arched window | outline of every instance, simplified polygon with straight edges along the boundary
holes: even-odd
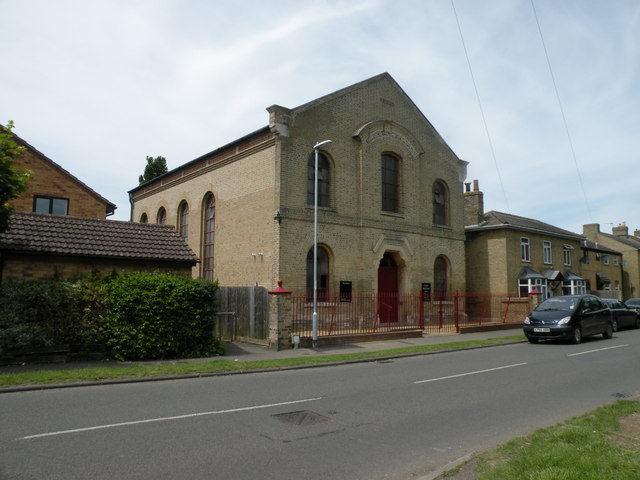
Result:
[[[440,181],[436,181],[433,185],[432,193],[433,211],[433,224],[438,225],[449,225],[448,212],[448,197],[446,185]]]
[[[185,201],[179,206],[178,217],[178,232],[182,238],[187,239],[188,237],[188,231],[189,209],[188,205]]]
[[[318,207],[330,207],[330,184],[331,178],[330,163],[327,157],[318,151]],[[315,153],[312,153],[308,161],[308,173],[307,196],[307,205],[314,206],[314,199],[315,157]]]
[[[317,255],[317,300],[327,300],[329,293],[329,255],[327,250],[323,246],[318,246]],[[308,251],[306,266],[306,285],[307,299],[310,300],[313,298],[313,289],[314,285],[313,278],[314,261],[313,248]]]
[[[381,168],[382,206],[383,211],[395,213],[399,212],[399,195],[400,187],[399,183],[400,175],[400,163],[399,159],[392,155],[388,154],[383,154],[381,158]]]
[[[156,222],[158,224],[162,225],[166,225],[167,219],[166,211],[164,207],[160,207],[158,211]]]
[[[142,213],[141,217],[139,222],[142,223],[148,223],[147,213]]]
[[[449,269],[448,262],[446,258],[442,256],[438,256],[435,261],[434,266],[434,294],[437,299],[441,299],[447,295],[449,278]]]
[[[210,280],[214,280],[214,250],[215,228],[215,198],[213,194],[209,194],[206,198],[204,203],[203,214],[203,278]]]

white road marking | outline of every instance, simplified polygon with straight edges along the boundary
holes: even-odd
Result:
[[[438,381],[467,376],[495,371],[510,368],[526,365],[529,363],[526,362],[514,364],[498,367],[487,369],[470,372],[431,379],[416,381],[412,383],[418,384]]]
[[[158,422],[182,419],[191,418],[200,416],[215,415],[262,409],[315,401],[322,399],[322,397],[311,398],[271,404],[259,405],[223,410],[204,412],[167,417],[163,417],[133,421],[110,424],[67,430],[37,434],[18,438],[18,440],[27,440],[31,439],[63,435],[96,430],[135,425],[147,423]]]
[[[581,352],[566,355],[569,357],[576,356],[593,353],[609,350],[624,347],[628,347],[629,345],[627,344],[623,344],[625,345],[620,345],[608,347],[597,349]]]

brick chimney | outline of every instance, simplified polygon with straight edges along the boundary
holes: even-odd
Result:
[[[612,228],[612,231],[613,235],[620,236],[628,236],[628,227],[626,224],[626,222],[622,222],[619,226],[615,227]]]
[[[592,241],[597,241],[598,239],[598,235],[600,232],[600,225],[596,223],[594,224],[584,224],[583,227],[583,235],[587,237],[587,239],[591,240]]]
[[[477,225],[482,222],[484,213],[484,203],[483,194],[479,189],[479,184],[478,180],[473,180],[473,189],[471,192],[471,183],[465,183],[464,202],[464,214],[465,226],[473,225]]]

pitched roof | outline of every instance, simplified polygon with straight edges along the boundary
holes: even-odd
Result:
[[[640,238],[635,236],[627,235],[628,236],[622,235],[618,235],[601,232],[599,234],[611,239],[615,240],[623,244],[640,250]]]
[[[10,252],[119,259],[183,262],[195,265],[198,258],[172,226],[148,224],[57,215],[21,212],[16,212],[11,218],[9,230],[0,235],[0,251],[12,251]]]
[[[69,178],[87,192],[101,202],[105,204],[105,215],[112,215],[117,207],[116,205],[108,200],[92,189],[58,164],[13,132],[11,132],[12,138],[17,144],[27,149],[47,164]],[[0,129],[4,129],[4,127],[0,125]]]
[[[583,240],[583,236],[534,219],[514,215],[496,211],[489,211],[483,215],[483,221],[477,225],[467,226],[464,230],[471,231],[475,231],[491,229],[507,228],[541,233],[565,237],[569,237],[578,240]]]
[[[596,242],[591,241],[586,239],[583,239],[581,245],[583,248],[591,250],[596,250],[600,252],[609,253],[611,254],[622,255],[622,253],[607,247],[601,245]]]

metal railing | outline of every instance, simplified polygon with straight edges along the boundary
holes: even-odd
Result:
[[[436,333],[459,332],[462,327],[493,324],[520,323],[529,310],[529,299],[515,294],[496,295],[482,294],[461,294],[457,292],[451,295],[425,298],[420,294],[354,294],[346,299],[337,295],[323,295],[323,300],[317,303],[319,337],[328,336],[382,333],[406,330],[419,329],[427,333]],[[313,306],[306,295],[294,295],[292,299],[293,317],[293,333],[302,337],[311,336]]]

